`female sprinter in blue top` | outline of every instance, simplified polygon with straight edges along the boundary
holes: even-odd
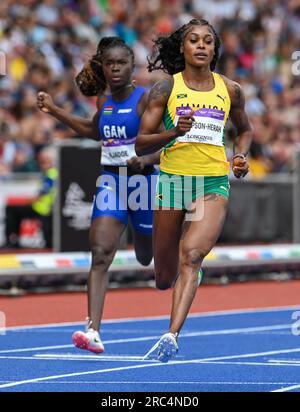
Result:
[[[43,92],[38,93],[37,104],[41,110],[50,114],[70,127],[80,135],[102,140],[102,154],[101,159],[102,171],[97,183],[97,190],[94,202],[90,232],[90,241],[92,256],[92,263],[88,279],[88,319],[86,331],[78,331],[73,334],[73,342],[76,347],[98,353],[104,352],[104,348],[99,335],[100,324],[102,316],[105,296],[109,281],[108,270],[118,248],[120,239],[130,217],[134,231],[133,238],[136,257],[141,264],[146,266],[150,264],[153,255],[152,246],[152,226],[151,187],[155,186],[156,171],[152,164],[160,160],[158,154],[137,157],[134,149],[135,141],[139,128],[141,116],[145,109],[148,95],[144,88],[135,86],[132,80],[134,57],[132,50],[119,37],[104,37],[99,43],[96,53],[75,79],[83,95],[98,96],[98,109],[92,120],[82,119],[68,113],[55,105],[49,95]],[[146,194],[146,204],[141,208],[129,201],[134,188],[127,182],[138,176],[142,178],[139,193]]]

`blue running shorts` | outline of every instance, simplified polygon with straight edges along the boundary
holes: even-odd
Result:
[[[134,230],[142,234],[151,235],[153,226],[153,216],[154,202],[157,182],[158,172],[156,171],[151,174],[143,175],[139,174],[128,176],[125,174],[118,174],[106,171],[103,171],[97,180],[97,188],[93,205],[92,220],[102,216],[112,216],[126,225],[128,224],[128,218],[130,217]]]

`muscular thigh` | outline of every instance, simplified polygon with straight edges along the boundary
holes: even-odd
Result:
[[[185,221],[183,225],[183,230],[180,243],[180,255],[188,252],[192,250],[199,250],[202,254],[206,255],[216,243],[221,232],[224,222],[226,214],[228,201],[225,197],[219,194],[210,193],[196,200],[195,205],[195,216],[191,215],[187,216],[188,220]]]

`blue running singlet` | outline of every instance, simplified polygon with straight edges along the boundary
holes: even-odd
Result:
[[[136,155],[134,147],[140,124],[140,117],[137,112],[137,107],[140,100],[146,89],[138,86],[129,97],[120,102],[116,102],[110,94],[101,108],[99,119],[99,131],[102,141],[102,149],[101,164],[104,165],[126,166],[126,161]]]
[[[148,174],[144,173],[136,175],[129,171],[128,175],[123,173],[117,173],[118,166],[127,171],[127,161],[136,155],[134,147],[140,124],[140,117],[137,112],[138,103],[145,92],[145,88],[137,87],[128,98],[120,102],[116,102],[112,96],[108,96],[100,111],[98,127],[102,143],[101,164],[103,168],[101,175],[97,181],[97,188],[93,206],[92,220],[104,216],[112,216],[127,225],[129,216],[130,217],[134,230],[142,234],[148,235],[152,235],[153,206],[157,175],[157,171]]]

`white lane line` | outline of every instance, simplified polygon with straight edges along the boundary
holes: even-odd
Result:
[[[57,345],[53,346],[38,347],[26,348],[17,349],[5,350],[1,350],[0,353],[18,353],[36,351],[40,351],[47,350],[51,349],[51,350],[55,349],[59,349],[68,348],[74,347],[74,345]]]
[[[0,385],[0,389],[9,387],[20,386],[20,385],[58,379],[67,377],[76,376],[81,376],[102,373],[106,373],[120,371],[137,369],[154,367],[175,366],[173,365],[193,364],[206,363],[210,361],[214,361],[232,359],[248,358],[253,357],[265,356],[271,354],[287,353],[291,353],[300,352],[300,348],[295,349],[285,349],[273,351],[245,354],[234,355],[217,357],[200,359],[196,359],[184,361],[171,361],[168,363],[155,363],[114,368],[82,372],[70,373],[66,374],[49,376],[19,381],[17,381],[7,384]]]
[[[79,355],[70,353],[64,354],[58,353],[60,354],[37,354],[33,355],[33,358],[43,359],[64,360],[74,360],[79,361],[77,360],[84,361],[89,360],[96,361],[109,362],[113,361],[134,362],[139,362],[143,361],[143,356],[121,355],[100,355],[102,356],[94,355]],[[149,359],[148,362],[158,362],[157,360],[153,359]]]
[[[96,370],[92,371],[80,372],[70,373],[66,374],[49,376],[37,378],[30,379],[21,381],[17,381],[7,384],[0,385],[0,389],[11,387],[19,386],[21,385],[51,380],[75,376],[80,376],[111,372],[138,369],[150,367],[156,367],[169,366],[180,363],[182,362],[178,361],[174,361],[169,363],[163,364],[161,363],[138,365],[123,367]]]
[[[233,315],[254,313],[279,312],[300,309],[300,305],[290,305],[286,306],[275,306],[256,308],[250,308],[229,310],[211,311],[204,312],[198,313],[193,313],[189,314],[189,318],[202,317],[220,316]],[[15,326],[9,327],[5,327],[7,331],[30,329],[64,326],[82,325],[85,323],[81,320],[82,321],[71,322],[53,323],[34,325]],[[169,319],[169,315],[162,315],[164,316],[135,317],[131,317],[115,319],[107,319],[102,321],[103,324],[125,323],[134,321],[139,322],[157,320],[162,320]]]
[[[236,328],[231,329],[215,330],[208,331],[190,332],[182,333],[179,338],[184,338],[206,336],[224,335],[229,334],[251,333],[263,331],[281,330],[286,329],[291,329],[292,324],[283,324],[281,325],[274,325],[270,326],[268,325],[256,327]],[[52,349],[61,349],[70,348],[74,345],[60,345],[58,346],[51,346],[41,347],[25,348],[6,350],[1,350],[0,353],[15,353],[35,351],[40,351]],[[135,338],[117,339],[103,341],[104,344],[115,344],[135,342],[141,342],[145,341],[158,340],[162,335],[155,335],[157,336],[137,337]]]
[[[217,361],[233,359],[238,359],[256,357],[267,356],[276,354],[289,353],[296,353],[300,352],[300,348],[297,348],[293,349],[283,349],[279,350],[267,351],[254,353],[235,355],[231,355],[218,357],[214,357],[196,360],[192,361],[195,363],[200,363],[210,361]]]
[[[132,357],[128,356],[128,357],[121,358],[117,356],[105,357],[100,356],[96,357],[81,356],[64,356],[66,355],[61,356],[58,354],[56,355],[52,354],[48,354],[42,355],[37,354],[32,356],[20,356],[12,355],[14,356],[4,355],[0,355],[0,359],[9,360],[7,359],[14,360],[42,360],[65,361],[73,361],[80,362],[78,361],[104,362],[124,362],[131,363],[129,362],[157,363],[158,361],[154,359],[150,359],[145,361],[144,362],[143,357]]]
[[[296,389],[300,389],[300,384],[296,385],[294,385],[278,389],[271,391],[272,392],[286,392]]]
[[[288,385],[286,384],[300,385],[298,382],[238,382],[225,382],[227,381],[222,382],[216,381],[217,382],[199,381],[140,381],[91,381],[61,381],[60,379],[59,384],[92,384],[125,384],[169,384],[180,385],[184,384],[189,385],[245,385]],[[41,382],[36,382],[36,384],[42,383],[43,384],[53,384],[57,385],[59,382],[47,381]],[[10,383],[13,381],[0,381],[0,383]]]
[[[284,364],[278,363],[258,362],[245,362],[232,361],[234,362],[226,361],[201,361],[201,363],[208,364],[228,365],[239,365],[246,366],[244,365],[251,366],[273,366],[271,367],[278,366],[283,366],[287,367],[292,366],[298,367],[300,366],[297,362],[297,364]]]
[[[268,362],[273,363],[290,364],[299,364],[300,366],[300,360],[283,360],[277,359],[279,360],[273,359],[269,359]]]
[[[98,359],[84,358],[85,357],[80,358],[76,358],[68,357],[70,358],[60,357],[47,357],[47,355],[43,356],[33,355],[35,356],[0,356],[0,359],[27,360],[50,360],[62,361],[60,360],[69,361],[74,361],[79,362],[77,361],[108,362],[125,362],[129,363],[132,362],[155,363],[159,362],[155,359],[151,359],[143,360],[143,358],[137,359],[114,359],[112,358],[108,359],[104,359],[101,357],[96,358]],[[255,362],[241,362],[233,361],[235,362],[223,361],[206,361],[202,360],[201,363],[209,365],[210,364],[230,365],[255,366],[294,366],[299,367],[300,365],[298,363],[292,364],[281,363]]]
[[[14,359],[19,360],[32,360],[37,359],[33,356],[12,356],[6,355],[4,356],[0,356],[0,359],[9,359],[16,360]]]
[[[28,329],[48,328],[58,327],[69,326],[83,325],[85,323],[82,321],[78,321],[74,322],[68,322],[54,323],[42,324],[34,325],[14,326],[6,327],[6,331],[20,331]]]
[[[129,357],[125,357],[121,360],[119,357],[115,358],[113,356],[109,358],[97,357],[92,357],[84,356],[80,357],[64,356],[57,356],[50,354],[51,355],[44,354],[46,355],[20,356],[0,356],[0,359],[27,360],[47,360],[62,361],[60,360],[69,361],[77,361],[108,362],[125,362],[129,363],[132,362],[155,363],[159,362],[155,359],[148,359],[144,360],[143,357],[139,357],[132,359]],[[273,362],[252,362],[224,361],[216,360],[218,361],[206,360],[194,360],[193,363],[214,364],[224,365],[261,366],[292,366],[299,367],[300,365],[299,363],[288,363]],[[182,360],[182,363],[189,363],[189,361]],[[180,358],[178,355],[176,359]]]
[[[102,355],[99,357],[99,355],[91,355],[85,354],[87,355],[68,353],[61,353],[57,354],[37,354],[33,356],[41,358],[45,357],[50,358],[55,358],[59,357],[64,358],[72,358],[77,359],[75,358],[93,359],[97,359],[102,358],[100,359],[111,360],[125,360],[123,359],[130,360],[142,360],[142,356],[124,355]]]

